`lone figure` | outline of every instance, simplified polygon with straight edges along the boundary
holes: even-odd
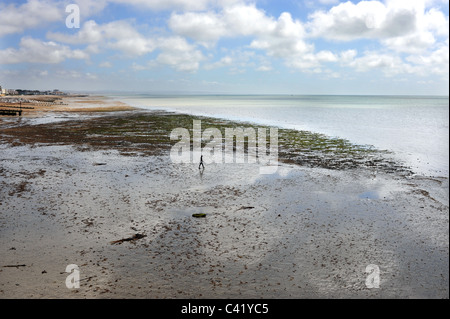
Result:
[[[201,155],[199,167],[199,170],[202,166],[204,170],[205,167],[203,161],[203,155]]]

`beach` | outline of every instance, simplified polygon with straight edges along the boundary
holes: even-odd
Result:
[[[0,117],[0,298],[7,298],[279,298],[449,298],[449,231],[448,176],[423,176],[392,160],[389,154],[307,132],[297,135],[297,131],[280,129],[280,159],[275,173],[262,175],[258,163],[207,163],[203,172],[198,170],[198,161],[182,164],[172,162],[169,153],[174,143],[169,137],[171,130],[178,126],[185,127],[200,119],[205,127],[254,126],[254,124],[163,111],[138,109],[116,100],[101,96],[63,97],[64,105],[38,106],[19,117]],[[68,265],[77,265],[79,272],[79,288],[69,288],[66,283]],[[366,283],[371,274],[365,271],[370,264],[379,268],[379,288]],[[192,214],[206,214],[206,218],[194,218]],[[306,147],[305,140],[318,142]],[[293,136],[300,137],[296,145]]]

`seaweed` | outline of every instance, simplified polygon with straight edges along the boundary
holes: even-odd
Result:
[[[76,145],[84,151],[88,147],[93,150],[102,149],[117,149],[123,156],[138,155],[150,156],[155,155],[167,155],[172,147],[177,141],[170,141],[170,133],[176,128],[182,127],[188,129],[193,137],[193,120],[202,120],[202,130],[213,127],[219,129],[224,138],[226,128],[269,128],[249,123],[161,111],[135,111],[131,112],[109,114],[89,118],[39,125],[27,125],[16,127],[10,127],[0,130],[0,141],[8,142],[12,145],[18,142],[29,144],[39,143]],[[278,128],[279,161],[302,166],[341,170],[361,168],[383,171],[391,173],[396,172],[406,175],[412,174],[411,170],[400,163],[396,163],[389,158],[390,151],[380,150],[370,145],[359,145],[342,138],[333,137],[311,131]],[[204,147],[208,141],[202,140],[201,146]],[[266,136],[267,142],[270,143],[270,136]],[[222,146],[226,142],[223,137]],[[248,145],[244,151],[248,153]]]

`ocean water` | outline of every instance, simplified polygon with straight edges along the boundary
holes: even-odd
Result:
[[[151,110],[159,109],[198,115],[204,115],[235,120],[247,121],[259,124],[317,132],[331,136],[344,138],[354,143],[372,145],[380,149],[392,151],[394,157],[411,167],[415,173],[432,176],[449,176],[449,98],[436,96],[300,96],[278,95],[179,95],[173,96],[163,95],[131,94],[129,95],[113,95],[112,97],[134,106]]]

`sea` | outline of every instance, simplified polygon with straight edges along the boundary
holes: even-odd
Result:
[[[294,95],[160,95],[135,93],[137,94],[110,94],[109,96],[133,106],[150,110],[163,110],[196,115],[201,115],[292,129],[310,131],[346,139],[355,144],[368,145],[392,152],[394,158],[411,168],[417,175],[449,177],[449,96],[394,96]]]

